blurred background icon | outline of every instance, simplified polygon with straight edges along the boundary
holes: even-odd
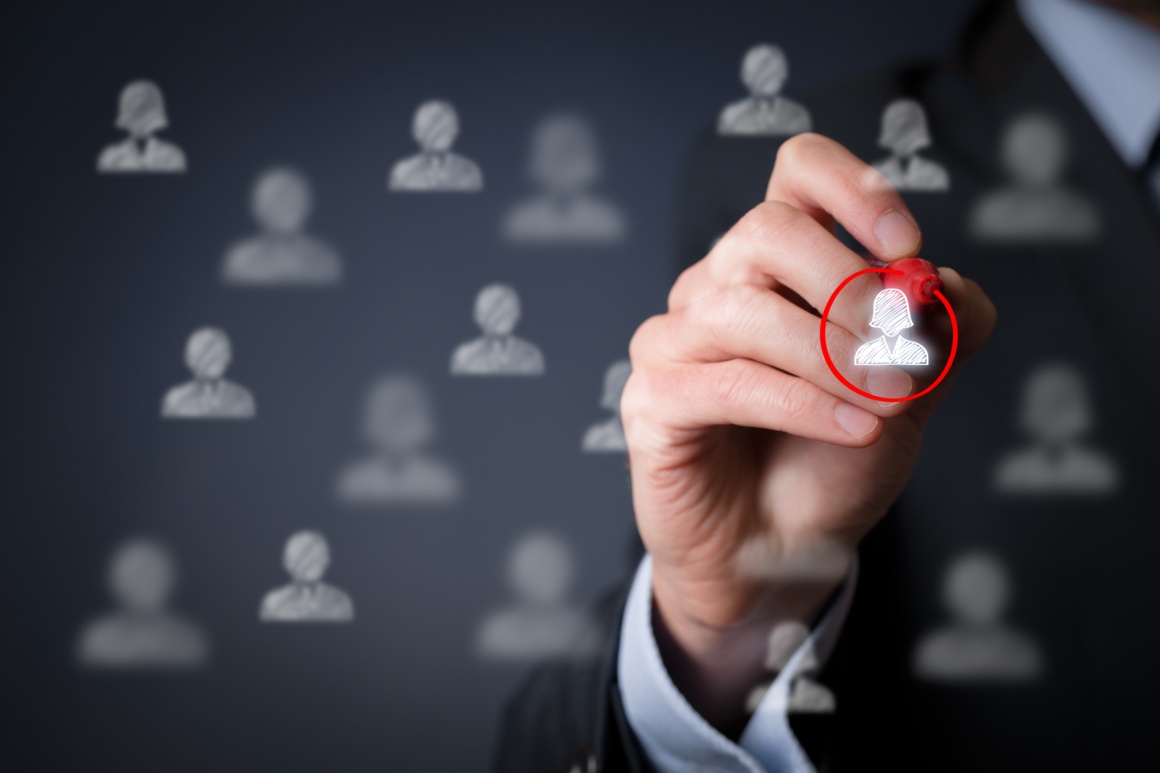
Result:
[[[207,643],[199,627],[166,609],[177,580],[173,559],[164,545],[152,539],[136,538],[125,542],[117,548],[109,565],[108,588],[116,604],[114,611],[90,622],[82,631],[77,648],[77,661],[85,667],[100,669],[190,668],[201,665],[207,659]]]
[[[590,426],[584,434],[581,445],[582,451],[586,453],[626,453],[627,447],[620,412],[621,396],[632,370],[631,363],[627,360],[619,360],[611,364],[604,375],[603,388],[600,406],[614,414],[609,418]]]
[[[883,112],[879,145],[890,152],[889,156],[874,163],[874,167],[885,175],[891,184],[899,191],[931,192],[948,190],[950,186],[949,174],[942,165],[919,155],[918,151],[931,146],[931,141],[926,114],[921,104],[913,99],[899,99],[890,103]]]
[[[261,622],[306,622],[345,623],[354,620],[354,607],[347,593],[321,581],[330,564],[330,548],[324,536],[316,531],[300,531],[289,537],[284,550],[283,565],[293,582],[271,591],[262,600],[259,615]]]
[[[812,130],[810,114],[804,106],[779,94],[788,76],[788,63],[781,47],[769,44],[758,44],[749,49],[742,62],[741,80],[751,93],[748,98],[727,105],[721,113],[718,122],[718,134],[725,135],[770,136],[788,136]]]
[[[412,136],[420,148],[420,153],[398,161],[391,170],[388,186],[391,191],[452,192],[477,192],[483,189],[483,177],[479,166],[471,159],[451,152],[460,130],[458,114],[449,102],[434,99],[423,104],[416,111],[412,125]]]
[[[338,500],[348,504],[381,504],[404,503],[443,504],[455,502],[461,493],[457,471],[446,462],[427,453],[436,436],[436,423],[426,388],[415,378],[406,374],[392,374],[379,379],[367,392],[363,415],[362,435],[371,450],[370,454],[349,464],[340,474],[337,487]]]
[[[126,139],[105,148],[99,155],[97,167],[99,173],[183,173],[186,169],[186,156],[179,146],[155,137],[156,133],[169,126],[162,92],[156,84],[146,80],[139,80],[127,84],[121,92],[115,126],[129,135]]]
[[[1077,368],[1067,364],[1047,364],[1032,372],[1026,380],[1019,412],[1019,427],[1029,440],[1028,444],[1005,455],[996,466],[994,477],[995,490],[1008,495],[1041,495],[1064,494],[1089,495],[1110,494],[1118,488],[1119,474],[1115,463],[1104,451],[1086,445],[1084,439],[1094,426],[1093,409],[1085,378]]]
[[[951,617],[949,624],[924,636],[914,650],[913,671],[919,679],[940,682],[1016,682],[1034,680],[1040,676],[1043,666],[1038,645],[1026,635],[1008,626],[1003,617],[1011,597],[1010,581],[1002,563],[989,553],[975,552],[960,557],[949,567],[944,581],[943,602]]]
[[[192,419],[249,419],[254,417],[256,410],[254,400],[247,389],[223,378],[233,357],[231,343],[225,332],[217,328],[205,327],[194,332],[186,344],[185,361],[195,378],[191,381],[172,388],[164,397],[161,413],[164,418]]]
[[[1070,153],[1068,139],[1062,126],[1054,117],[1041,113],[1026,113],[1008,124],[1001,141],[1001,165],[1010,178],[1010,184],[985,194],[976,202],[970,217],[970,233],[980,241],[999,243],[1062,243],[1091,241],[1099,236],[1101,216],[1094,201],[1084,193],[1062,181]]]
[[[343,273],[342,259],[331,245],[302,231],[312,214],[314,199],[309,181],[300,171],[287,167],[273,167],[262,172],[253,186],[250,203],[251,213],[261,232],[234,244],[226,254],[222,267],[222,281],[230,285],[267,286],[282,285],[334,285],[341,280]]]
[[[512,243],[613,243],[623,239],[626,229],[625,219],[617,206],[590,191],[602,175],[602,165],[596,137],[590,125],[579,116],[561,113],[545,117],[533,130],[529,164],[529,177],[539,190],[531,196],[517,203],[508,211],[503,224],[503,235]]]
[[[771,631],[767,644],[764,668],[774,677],[784,669],[793,655],[809,637],[809,629],[798,620],[789,620],[777,624]],[[746,710],[751,713],[755,711],[772,683],[772,679],[751,690],[746,702]]]
[[[495,375],[538,376],[543,374],[545,367],[543,356],[538,347],[513,335],[521,315],[520,299],[513,287],[499,283],[485,286],[477,296],[474,308],[474,318],[483,333],[481,337],[460,345],[453,353],[450,369],[452,375]]]
[[[480,657],[490,660],[527,661],[567,657],[582,658],[595,656],[600,650],[603,638],[594,621],[583,611],[571,605],[567,598],[575,580],[575,559],[567,544],[556,535],[536,532],[525,536],[516,543],[508,556],[507,579],[515,598],[511,605],[490,614],[483,622],[477,634],[476,649]]]

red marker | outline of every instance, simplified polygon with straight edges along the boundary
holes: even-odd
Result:
[[[885,262],[873,257],[866,257],[867,262],[872,266],[878,268],[886,268],[902,271],[903,275],[895,274],[881,274],[884,288],[900,289],[904,292],[910,302],[920,309],[939,303],[934,291],[941,291],[943,286],[935,266],[928,261],[920,258],[908,258]]]

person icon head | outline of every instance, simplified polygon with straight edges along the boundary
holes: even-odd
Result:
[[[417,109],[413,119],[412,128],[413,137],[424,153],[435,154],[448,152],[453,146],[459,132],[459,119],[455,108],[448,102],[440,100],[432,100],[423,104]]]
[[[366,440],[375,448],[390,455],[405,456],[415,453],[433,440],[435,433],[434,419],[427,395],[421,384],[414,378],[406,375],[396,374],[384,378],[375,383],[368,392],[365,407],[363,432]]]
[[[1018,184],[1032,187],[1051,186],[1061,178],[1069,153],[1067,138],[1057,121],[1046,115],[1038,113],[1029,113],[1018,118],[1008,126],[1002,138],[1001,149],[1004,167]]]
[[[809,635],[809,631],[805,624],[796,620],[788,620],[780,623],[773,628],[767,641],[765,664],[766,671],[779,672],[785,668],[794,654],[806,641]],[[808,664],[802,663],[803,669]]]
[[[572,193],[585,189],[597,180],[601,173],[601,165],[595,136],[590,126],[578,116],[560,113],[548,117],[537,126],[532,141],[530,172],[531,177],[546,190],[557,193]]]
[[[508,564],[508,581],[514,593],[523,604],[540,607],[556,606],[562,603],[574,579],[574,561],[571,553],[563,541],[553,535],[539,533],[525,536],[513,547]]]
[[[265,231],[284,234],[300,231],[307,221],[313,208],[313,198],[310,184],[303,174],[294,169],[286,167],[276,167],[267,170],[260,175],[253,186],[251,197],[251,211],[254,218]]]
[[[506,337],[514,331],[521,315],[521,306],[519,297],[514,288],[504,284],[493,284],[483,288],[477,296],[474,308],[474,319],[486,337]]]
[[[301,531],[292,535],[286,543],[283,558],[283,565],[295,584],[312,584],[320,582],[325,574],[330,562],[330,548],[324,536],[315,531]]]
[[[998,560],[986,553],[970,553],[956,560],[947,573],[943,590],[943,601],[954,620],[963,625],[974,627],[993,626],[999,624],[1010,598],[1010,587],[1006,571]]]
[[[780,92],[788,76],[788,63],[784,53],[780,47],[770,44],[758,44],[749,49],[743,59],[740,78],[755,98],[775,98]]]
[[[118,549],[111,560],[108,579],[110,592],[124,611],[136,614],[154,614],[162,611],[166,606],[175,584],[175,570],[171,554],[162,544],[152,539],[139,538],[127,542]]]
[[[218,380],[225,374],[232,358],[232,349],[229,339],[223,330],[207,326],[196,331],[190,337],[186,345],[185,361],[197,380],[202,381]]]
[[[1033,373],[1026,385],[1021,406],[1020,421],[1023,430],[1036,441],[1050,445],[1061,445],[1076,441],[1092,427],[1093,419],[1086,383],[1080,373],[1073,367],[1062,364],[1046,365]]]
[[[870,327],[882,330],[885,335],[892,338],[898,335],[904,329],[913,326],[908,301],[903,291],[896,288],[889,288],[881,291],[876,295],[873,305],[873,314],[870,323]]]
[[[631,363],[627,360],[620,360],[610,365],[605,374],[601,402],[601,407],[619,413],[621,397],[632,371]]]
[[[164,128],[168,125],[163,96],[159,87],[150,81],[138,80],[125,86],[120,95],[118,113],[115,124],[117,128],[124,130],[136,139],[145,139]]]
[[[911,99],[899,99],[890,103],[883,113],[881,129],[878,141],[879,146],[888,150],[897,156],[905,158],[930,145],[931,141],[925,112],[920,103]]]

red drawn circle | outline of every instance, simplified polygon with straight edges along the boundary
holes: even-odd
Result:
[[[934,382],[918,393],[900,398],[878,396],[861,389],[844,377],[836,367],[829,352],[825,333],[829,314],[836,299],[842,290],[854,279],[862,275],[873,273],[904,275],[901,270],[885,268],[868,268],[854,273],[841,282],[830,297],[821,317],[820,330],[821,348],[826,364],[839,381],[853,391],[865,397],[881,402],[903,402],[916,399],[925,395],[937,387],[948,374],[957,352],[959,334],[957,320],[951,306],[941,291],[936,290],[934,294],[940,300],[950,319],[952,331],[952,339],[949,357],[943,369]]]

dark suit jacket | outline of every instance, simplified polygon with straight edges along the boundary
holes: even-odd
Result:
[[[923,153],[950,171],[949,194],[904,194],[925,233],[923,255],[979,281],[1000,310],[996,333],[962,377],[930,426],[918,467],[905,495],[861,547],[861,575],[850,617],[822,678],[836,693],[838,708],[822,744],[811,738],[806,746],[824,770],[1109,770],[1152,769],[1160,757],[1160,613],[1160,523],[1156,393],[1160,220],[1140,177],[1127,169],[1085,109],[1019,20],[1012,2],[988,2],[968,24],[956,54],[948,61],[904,67],[869,75],[805,102],[817,128],[870,162],[885,155],[876,144],[882,110],[890,100],[908,95],[925,105],[934,144]],[[612,601],[606,610],[614,634],[602,662],[544,666],[515,697],[504,718],[497,768],[502,773],[649,770],[621,708],[615,670],[621,603]],[[1010,119],[1032,108],[1052,115],[1067,129],[1072,151],[1066,179],[1098,202],[1103,224],[1098,242],[1066,246],[984,246],[967,235],[968,213],[980,194],[1006,183],[999,161],[999,137]],[[1007,624],[1037,641],[1046,663],[1044,676],[1032,684],[935,686],[914,679],[909,665],[918,638],[948,621],[940,600],[943,575],[950,560],[969,549],[986,549],[1006,562],[1014,586]],[[998,458],[1023,443],[1016,421],[1023,382],[1033,368],[1051,360],[1072,363],[1088,376],[1097,427],[1084,441],[1116,459],[1122,481],[1114,496],[1022,499],[1000,496],[991,485]],[[727,138],[706,134],[689,159],[680,202],[678,252],[686,265],[704,256],[713,240],[762,198],[778,144],[775,140]]]

